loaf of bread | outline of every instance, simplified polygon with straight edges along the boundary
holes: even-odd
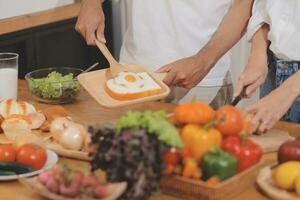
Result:
[[[36,111],[35,107],[31,104],[28,103],[24,101],[17,101],[10,99],[6,100],[5,100],[1,102],[0,103],[0,115],[6,118],[11,115],[15,114],[28,115],[28,114],[36,112]]]

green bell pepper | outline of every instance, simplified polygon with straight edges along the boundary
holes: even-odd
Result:
[[[208,153],[204,156],[203,163],[202,162],[203,179],[206,180],[211,177],[214,176],[218,177],[221,181],[225,180],[233,176],[237,173],[237,170],[238,162],[236,158],[230,154],[217,147],[216,147],[209,149]]]

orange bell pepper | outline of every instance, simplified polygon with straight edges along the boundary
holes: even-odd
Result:
[[[198,164],[196,160],[195,162],[195,160],[191,158],[187,158],[186,160],[185,158],[182,174],[182,176],[187,178],[200,179],[202,175],[199,169],[198,168]]]

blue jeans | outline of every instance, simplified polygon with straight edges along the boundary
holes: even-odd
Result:
[[[295,73],[300,69],[300,61],[286,61],[279,59],[271,52],[270,51],[268,56],[269,58],[268,74],[266,79],[263,85],[261,86],[260,91],[260,98],[264,97],[265,96],[278,87],[287,79]],[[299,96],[292,105],[288,112],[282,117],[282,120],[291,122],[300,123],[300,96]]]

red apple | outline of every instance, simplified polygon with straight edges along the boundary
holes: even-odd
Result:
[[[281,163],[288,161],[300,161],[300,141],[299,139],[297,140],[290,140],[283,143],[279,148],[277,156],[278,158],[278,162]]]

